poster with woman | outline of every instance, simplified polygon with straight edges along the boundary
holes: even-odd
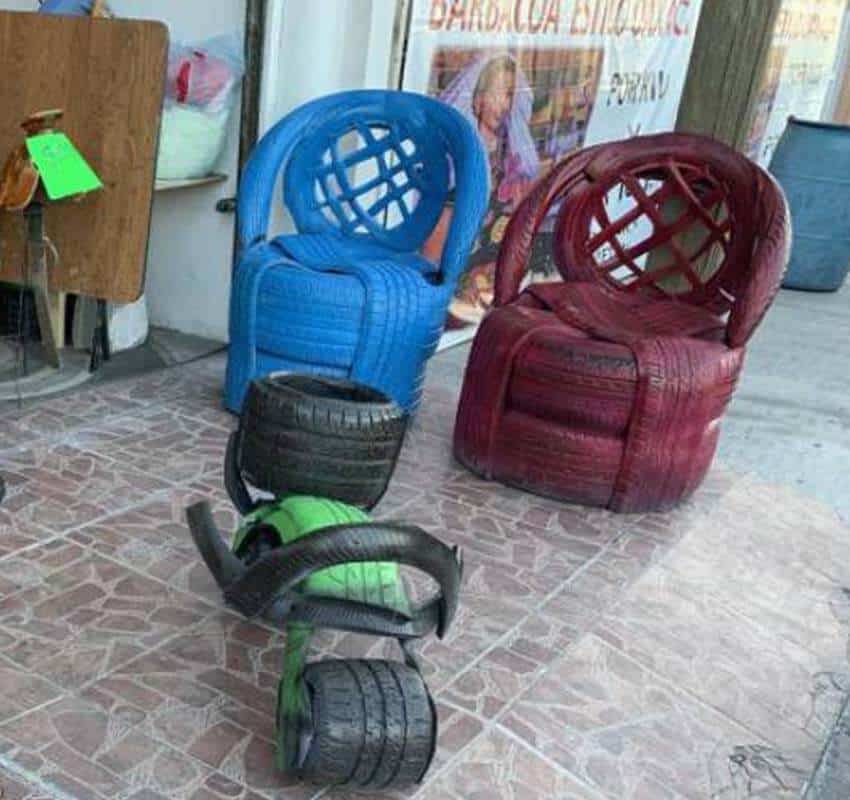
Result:
[[[491,203],[474,252],[450,309],[446,327],[450,330],[477,324],[492,301],[495,265],[499,247],[510,216],[536,179],[560,158],[583,145],[587,121],[597,89],[602,59],[601,49],[557,49],[542,53],[526,49],[509,50],[497,48],[443,48],[436,51],[427,91],[464,112],[474,123],[488,155],[491,179]],[[438,258],[453,210],[448,206],[426,248],[426,257]],[[545,279],[551,271],[548,260],[537,259],[532,268],[537,279]]]
[[[467,269],[451,306],[446,326],[449,343],[470,336],[492,303],[496,258],[510,216],[535,181],[563,157],[588,144],[670,129],[675,123],[702,0],[496,0],[411,0],[411,17],[401,88],[428,93],[458,108],[476,128],[488,155],[491,178],[491,205]],[[554,277],[547,238],[554,221],[549,220],[537,242],[529,269],[529,280],[545,280]],[[439,259],[452,213],[451,199],[424,251],[428,258]]]

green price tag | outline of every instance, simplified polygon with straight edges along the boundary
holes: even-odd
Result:
[[[49,198],[55,200],[100,189],[104,186],[99,178],[70,140],[64,133],[55,132],[42,134],[28,138],[26,142],[29,153],[40,174]]]

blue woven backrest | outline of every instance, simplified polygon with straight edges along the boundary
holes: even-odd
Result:
[[[338,233],[348,236],[362,236],[399,251],[418,250],[433,230],[449,194],[452,166],[445,135],[438,120],[433,119],[434,103],[426,98],[398,93],[350,93],[351,101],[311,120],[293,149],[284,176],[285,201],[301,233]]]
[[[284,200],[301,233],[328,233],[368,239],[401,252],[418,251],[436,225],[451,189],[454,211],[440,262],[440,282],[451,287],[463,272],[489,202],[489,172],[487,158],[474,127],[459,111],[430,97],[405,92],[382,90],[357,90],[329,95],[312,101],[292,111],[264,135],[241,175],[238,204],[239,245],[243,252],[266,241],[275,187],[281,170],[284,174]]]

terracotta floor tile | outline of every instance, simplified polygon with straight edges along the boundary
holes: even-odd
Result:
[[[224,536],[231,536],[240,524],[238,515],[224,490],[215,490],[202,484],[195,485],[166,493],[158,499],[86,526],[69,535],[70,540],[123,563],[136,570],[166,583],[174,589],[196,593],[218,607],[223,604],[221,591],[198,554],[185,519],[186,508],[197,501],[206,500],[212,504],[214,516]]]
[[[86,557],[87,551],[75,543],[58,536],[50,538],[45,536],[40,545],[13,553],[0,561],[0,601],[22,590],[37,587],[52,573]]]
[[[221,398],[225,361],[216,357],[212,357],[199,362],[158,370],[136,377],[112,383],[104,388],[116,397],[146,405],[165,401],[178,397],[182,398],[205,399],[214,397]]]
[[[841,700],[850,688],[850,534],[834,514],[789,491],[714,466],[701,490],[673,513],[620,516],[537,497],[472,476],[453,459],[451,439],[463,352],[443,357],[429,374],[425,401],[408,434],[391,487],[374,516],[416,523],[465,552],[465,578],[459,616],[444,642],[431,637],[416,648],[440,716],[439,746],[427,785],[383,798],[615,800],[789,800],[798,796]],[[311,800],[323,790],[286,779],[273,767],[275,699],[285,635],[266,623],[250,623],[228,611],[192,543],[184,517],[186,505],[206,497],[227,536],[239,523],[222,485],[223,447],[237,419],[221,407],[225,357],[220,356],[41,403],[22,413],[0,412],[0,467],[9,489],[0,517],[0,762],[15,766],[6,788],[10,797],[43,800],[52,794],[76,800]],[[318,632],[311,657],[401,658],[397,642],[336,631]],[[357,795],[336,791],[321,796],[343,799]]]
[[[117,701],[135,702],[131,699],[138,693],[136,704],[146,712],[148,722],[153,725],[157,736],[180,742],[186,734],[200,735],[204,730],[194,728],[196,712],[214,707],[222,714],[222,718],[241,725],[240,709],[250,711],[244,718],[265,723],[257,733],[272,738],[277,683],[281,668],[284,639],[282,634],[249,622],[227,611],[219,610],[194,630],[175,637],[161,647],[148,652],[112,672],[106,679],[93,685],[92,689],[118,693]]]
[[[748,769],[753,775],[754,796],[789,799],[797,796],[813,765],[773,750],[763,741],[728,718],[705,707],[595,637],[587,636],[510,707],[502,722],[507,729],[575,775],[611,798],[623,800],[658,798],[720,798],[741,796],[729,792]]]
[[[19,412],[8,405],[0,404],[0,452],[10,449],[14,449],[20,446],[22,442],[34,440],[35,437],[25,431],[13,421],[12,415]]]
[[[422,490],[434,490],[462,474],[463,468],[454,460],[449,441],[424,429],[415,421],[408,429],[391,483],[391,490],[395,485]]]
[[[553,619],[537,614],[523,622],[475,663],[455,678],[440,695],[448,701],[486,718],[495,718],[541,675],[548,665],[561,658],[576,641],[578,633],[571,635],[568,627]]]
[[[484,729],[484,723],[474,716],[460,709],[446,704],[437,697],[436,706],[439,721],[437,750],[429,774],[433,774],[441,769],[453,758],[463,751]]]
[[[71,563],[50,565],[41,581],[0,601],[0,652],[21,667],[67,688],[76,688],[97,678],[184,629],[200,622],[215,611],[213,607],[190,595],[172,590],[117,563],[87,551],[80,557],[78,546],[71,544],[61,558]]]
[[[452,438],[460,390],[459,384],[447,385],[453,379],[448,375],[440,376],[439,371],[430,371],[426,383],[426,394],[428,402],[421,405],[417,413],[414,424],[417,429],[436,435],[450,446]]]
[[[27,441],[55,439],[87,424],[97,423],[135,411],[142,407],[141,403],[117,393],[111,386],[83,387],[80,391],[59,397],[41,400],[18,409],[11,405],[6,405],[2,417],[12,422],[23,435],[23,444]]]
[[[181,404],[177,402],[152,405],[138,412],[92,428],[84,428],[77,431],[68,439],[69,444],[97,454],[127,468],[171,482],[188,483],[199,479],[209,472],[221,472],[227,440],[227,432],[220,427],[183,414]]]
[[[467,578],[465,585],[468,592],[473,585],[471,581],[478,581],[477,591],[496,591],[500,596],[522,599],[528,611],[566,580],[577,570],[602,551],[596,543],[566,536],[560,531],[535,525],[523,519],[514,519],[438,492],[428,492],[405,505],[400,516],[423,527],[434,535],[463,549]]]
[[[147,374],[118,381],[109,384],[109,391],[116,396],[145,405],[159,402],[187,391],[192,384],[192,380],[186,373],[186,369],[181,367],[156,370]]]
[[[504,732],[496,729],[478,738],[463,755],[462,761],[453,765],[442,775],[430,781],[416,798],[420,800],[471,800],[479,798],[489,800],[600,800],[604,797],[555,766]]]
[[[154,493],[171,487],[166,481],[90,452],[59,442],[37,443],[34,447],[0,453],[0,469],[13,486],[7,510],[20,517],[19,525],[32,525],[63,534],[67,529],[88,523],[97,518],[149,499]]]
[[[0,796],[5,800],[55,800],[52,796],[45,793],[43,790],[10,775],[4,775],[2,766],[0,766]]]
[[[5,754],[49,787],[54,787],[75,798],[90,798],[152,800],[159,798],[182,800],[197,797],[249,799],[261,796],[251,792],[238,778],[211,767],[182,749],[173,747],[144,733],[137,721],[124,707],[109,712],[91,700],[78,697],[62,699],[51,705],[0,726],[0,740],[12,745]],[[299,800],[309,795],[297,791],[278,794],[284,800]]]
[[[4,721],[47,704],[61,697],[63,692],[60,688],[37,675],[24,671],[15,663],[0,657],[0,686],[2,690],[0,694],[0,721]]]
[[[452,499],[473,507],[483,513],[489,512],[551,531],[556,534],[584,540],[599,547],[604,546],[625,530],[629,522],[628,517],[597,509],[566,505],[553,500],[529,494],[493,481],[486,481],[465,470],[457,476],[441,484],[438,492]]]
[[[0,508],[0,559],[10,556],[25,548],[52,538],[55,534],[43,527],[25,518],[24,514],[18,514],[19,498],[16,486],[7,485],[7,495]]]
[[[238,417],[222,407],[221,402],[221,392],[219,388],[213,396],[205,399],[189,402],[181,398],[181,410],[183,415],[191,418],[222,429],[228,434],[238,427]]]
[[[459,616],[457,631],[444,640],[431,639],[419,647],[418,652],[422,662],[423,674],[432,690],[438,692],[446,686],[471,664],[493,646],[494,641],[507,632],[491,618],[482,618],[480,625],[475,623],[473,614],[462,611]],[[491,630],[489,634],[483,629],[489,625]],[[515,611],[509,608],[506,613],[513,615]]]
[[[495,642],[512,629],[525,614],[522,604],[514,600],[471,594],[466,592],[452,627],[443,641],[433,636],[415,644],[414,648],[420,661],[422,672],[431,691],[436,694],[449,684],[457,675],[494,646]],[[399,648],[395,642],[371,636],[334,632],[321,632],[315,639],[316,652],[325,656],[343,658],[383,658],[400,659]]]
[[[396,481],[392,480],[388,489],[376,507],[370,512],[372,517],[379,520],[393,520],[404,521],[407,516],[406,508],[412,501],[422,498],[425,493],[423,489],[412,486],[407,486]]]
[[[623,600],[626,591],[662,553],[667,552],[667,545],[635,534],[622,535],[579,571],[553,596],[544,603],[540,610],[544,616],[568,625],[578,631],[587,631],[605,611]]]
[[[744,617],[756,619],[760,625],[779,632],[799,645],[816,653],[835,652],[838,648],[846,657],[850,618],[850,596],[844,589],[850,586],[850,527],[813,503],[803,506],[783,492],[760,484],[745,484],[698,526],[693,529],[663,561],[665,567],[686,579],[694,587],[713,596],[717,601]]]
[[[704,521],[706,515],[724,504],[728,495],[742,482],[742,476],[731,471],[718,461],[715,461],[702,485],[692,497],[681,506],[668,512],[664,512],[630,515],[627,521],[626,530],[643,538],[650,538],[670,544],[679,540],[692,528]]]
[[[693,591],[687,581],[659,567],[643,575],[622,603],[593,629],[597,636],[663,678],[736,721],[784,751],[807,756],[814,763],[844,701],[845,693],[824,679],[826,675],[844,674],[843,686],[850,685],[850,676],[844,654],[815,656],[785,638],[721,607],[712,596]]]
[[[89,688],[86,697],[113,715],[127,706],[133,710],[139,730],[149,737],[186,751],[194,758],[254,791],[276,791],[283,798],[308,798],[316,792],[313,788],[299,786],[276,771],[273,763],[276,693],[282,662],[283,636],[226,612],[219,612],[191,633],[176,637],[162,647],[145,654],[115,671]]]

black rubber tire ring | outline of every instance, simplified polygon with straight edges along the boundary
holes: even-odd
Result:
[[[241,421],[242,434],[238,466],[248,483],[272,495],[303,494],[327,497],[365,508],[372,508],[383,495],[394,470],[406,428],[407,416],[394,402],[376,390],[349,381],[294,373],[278,373],[253,382],[247,395]]]
[[[403,663],[375,660],[329,660],[308,665],[303,675],[312,703],[312,740],[299,775],[308,781],[365,790],[400,789],[421,782],[433,758],[437,729],[437,721],[433,704],[420,674]]]

